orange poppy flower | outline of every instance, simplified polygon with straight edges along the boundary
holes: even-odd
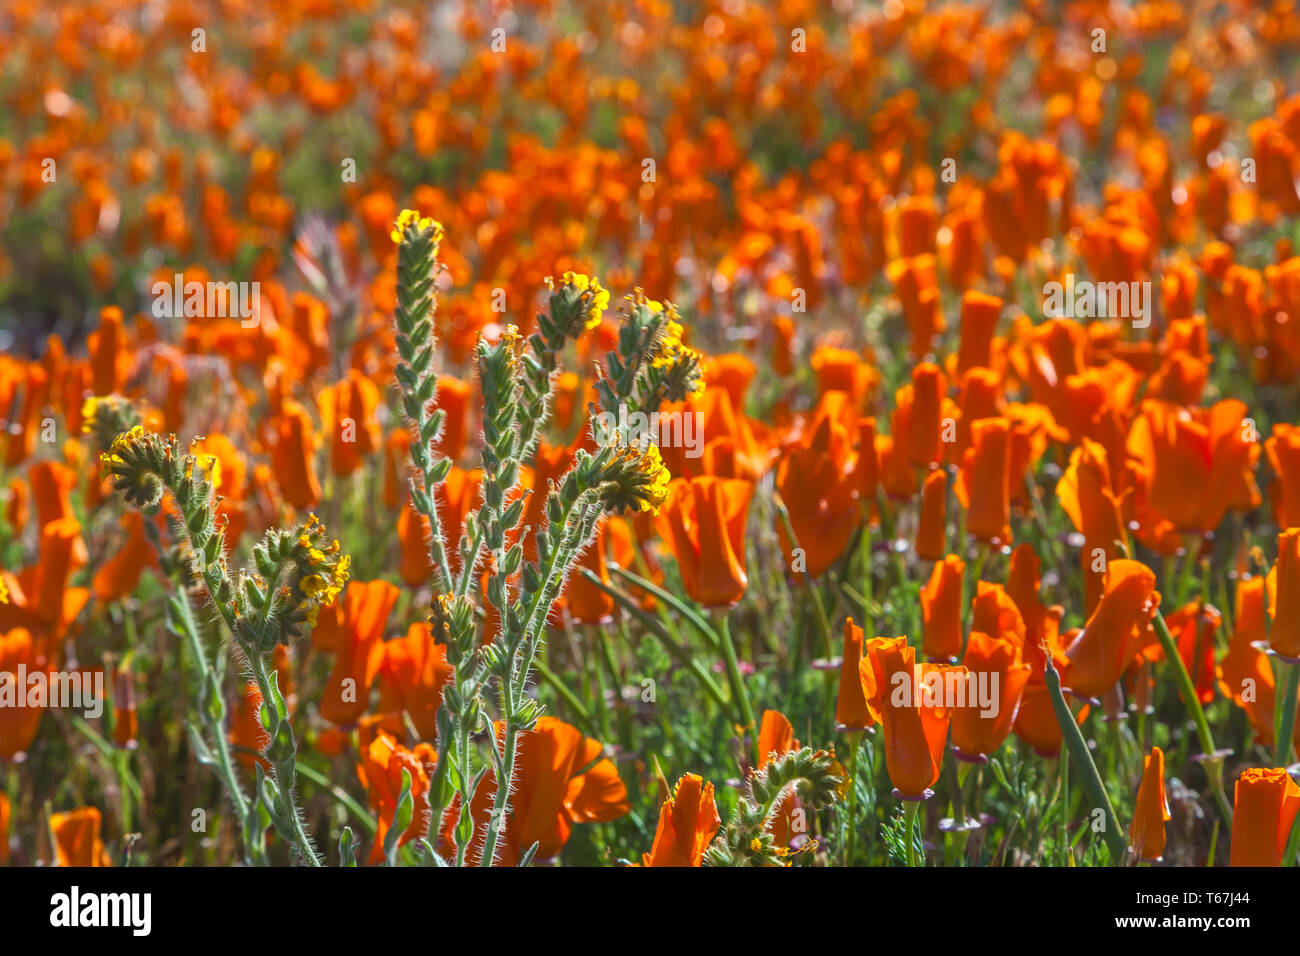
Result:
[[[324,432],[330,436],[330,457],[331,471],[336,475],[345,476],[353,474],[363,463],[365,458],[375,452],[381,445],[382,435],[376,415],[381,398],[379,388],[372,381],[356,369],[351,369],[346,379],[322,391],[318,403]]]
[[[27,688],[17,683],[18,668],[23,667],[29,676],[53,666],[47,660],[41,641],[34,638],[31,632],[23,628],[16,628],[0,634],[0,675],[4,675],[11,693],[26,694]],[[19,753],[26,751],[34,739],[45,707],[15,706],[9,703],[0,707],[0,759],[9,760]]]
[[[1203,704],[1209,704],[1215,697],[1215,667],[1216,645],[1215,637],[1222,622],[1222,617],[1217,609],[1198,600],[1183,606],[1166,616],[1166,622],[1187,672],[1193,679],[1199,701]]]
[[[920,593],[924,632],[921,651],[932,660],[954,660],[962,654],[962,637],[963,585],[965,562],[955,555],[947,555],[933,566],[929,580]]]
[[[1127,550],[1128,540],[1121,511],[1121,500],[1112,490],[1105,448],[1084,437],[1080,445],[1072,452],[1069,464],[1056,486],[1056,497],[1061,507],[1076,528],[1084,537],[1084,546],[1080,553],[1080,564],[1084,575],[1085,609],[1090,612],[1101,595],[1106,562],[1122,557]]]
[[[49,822],[50,830],[53,836],[57,867],[105,867],[113,865],[101,838],[101,812],[95,807],[85,807],[73,811],[51,814]]]
[[[1017,715],[1022,695],[1031,675],[1031,666],[1020,660],[1018,644],[981,632],[973,631],[968,638],[962,664],[976,679],[973,683],[978,688],[981,675],[988,674],[987,686],[997,693],[989,708],[982,708],[979,701],[966,700],[964,706],[954,707],[951,729],[953,744],[959,754],[968,758],[979,759],[996,751],[1010,733]]]
[[[1255,739],[1260,746],[1271,748],[1274,744],[1274,717],[1276,694],[1274,670],[1268,654],[1256,645],[1265,643],[1267,636],[1265,577],[1256,576],[1240,579],[1237,584],[1233,620],[1235,627],[1226,653],[1217,668],[1219,690],[1245,711],[1255,733]],[[1300,740],[1300,720],[1295,725],[1295,738]]]
[[[117,601],[134,592],[145,568],[157,566],[157,552],[144,533],[144,517],[139,511],[127,511],[121,517],[120,522],[126,533],[126,539],[119,551],[96,570],[92,586],[97,599],[104,602]]]
[[[1272,622],[1268,637],[1270,648],[1279,655],[1293,660],[1300,657],[1300,528],[1290,528],[1278,535],[1278,557],[1266,578],[1269,604],[1269,612]]]
[[[1208,409],[1189,409],[1171,403],[1145,400],[1127,438],[1127,451],[1139,463],[1143,476],[1139,491],[1139,520],[1147,534],[1155,535],[1163,523],[1180,532],[1215,530],[1228,509],[1245,510],[1257,506],[1261,498],[1252,473],[1259,456],[1259,443],[1249,437],[1248,410],[1244,403],[1229,398]]]
[[[766,710],[761,718],[758,742],[758,770],[764,769],[773,757],[782,755],[799,747],[799,742],[795,739],[793,726],[785,714],[775,710]],[[785,796],[772,812],[768,825],[777,845],[783,847],[788,846],[795,835],[793,824],[793,814],[798,805],[798,798],[793,792]]]
[[[1300,808],[1300,789],[1285,768],[1247,768],[1236,781],[1230,856],[1230,866],[1276,867],[1280,865],[1296,815]]]
[[[434,643],[431,624],[417,621],[409,627],[406,636],[381,643],[381,655],[377,673],[379,693],[378,711],[384,715],[384,727],[393,733],[401,736],[405,731],[403,714],[409,715],[417,734],[423,739],[432,740],[437,738],[436,715],[441,702],[443,688],[451,677],[452,669],[446,658],[446,646]]]
[[[826,446],[831,428],[819,428],[812,446],[790,450],[779,465],[776,479],[777,489],[787,509],[794,534],[804,558],[802,570],[810,577],[817,578],[827,571],[842,555],[856,532],[859,516],[853,479]],[[800,564],[783,523],[778,520],[778,535],[791,573],[798,579]]]
[[[670,798],[662,805],[651,852],[642,856],[642,865],[649,867],[700,867],[705,852],[721,825],[714,797],[714,786],[695,774],[687,773],[679,779]]]
[[[962,297],[960,311],[960,341],[955,370],[959,378],[972,368],[993,368],[993,340],[1004,303],[1003,299],[971,289],[965,292]]]
[[[748,582],[745,564],[745,529],[753,485],[750,481],[702,476],[697,478],[673,480],[659,516],[659,532],[675,555],[685,591],[694,601],[705,607],[731,606],[743,596]]]
[[[269,421],[271,431],[270,452],[276,481],[286,502],[299,510],[308,510],[321,501],[321,489],[314,465],[315,435],[310,418],[305,410],[295,402],[286,401],[280,414]]]
[[[1141,562],[1125,559],[1110,562],[1107,571],[1103,594],[1084,628],[1067,647],[1066,655],[1070,662],[1062,681],[1076,694],[1086,697],[1100,697],[1117,683],[1137,648],[1139,626],[1145,625],[1154,609],[1155,574]]]
[[[1274,425],[1271,437],[1264,443],[1267,456],[1277,481],[1269,488],[1274,500],[1274,515],[1278,526],[1283,528],[1300,526],[1300,427],[1280,423]]]
[[[1151,753],[1145,758],[1144,773],[1135,801],[1134,815],[1129,831],[1130,844],[1140,860],[1159,860],[1163,854],[1166,840],[1165,825],[1171,818],[1165,792],[1164,775],[1164,755],[1159,747],[1153,747]]]
[[[319,703],[321,717],[340,725],[352,724],[367,710],[371,686],[385,655],[383,639],[387,619],[399,596],[399,589],[385,581],[350,581],[344,595],[331,607],[323,610],[313,635],[316,647],[334,651],[334,663]]]
[[[261,756],[271,739],[261,720],[259,713],[264,699],[255,681],[247,681],[230,722],[230,727],[227,735],[230,743],[240,749],[235,752],[236,759],[245,766],[250,767],[259,762],[265,771],[270,771],[270,764]]]
[[[399,847],[427,835],[430,824],[431,809],[429,799],[430,783],[438,757],[432,746],[426,743],[417,744],[413,751],[402,746],[386,731],[380,730],[362,752],[362,762],[357,765],[358,778],[367,789],[369,805],[376,812],[377,829],[369,859],[372,866],[383,860],[385,836],[393,824],[402,787],[403,770],[410,774],[410,793],[414,806],[410,822],[398,841]]]
[[[864,637],[863,629],[855,625],[851,617],[845,620],[843,639],[843,652],[836,708],[836,722],[839,727],[851,732],[873,726],[875,722],[868,708],[863,694],[859,667],[862,657]]]
[[[928,473],[923,483],[921,511],[915,543],[915,551],[918,557],[924,560],[939,561],[946,553],[946,518],[947,476],[943,469],[935,469]]]
[[[542,716],[533,730],[519,737],[511,812],[503,829],[496,864],[509,867],[517,865],[520,855],[537,842],[537,860],[554,858],[567,842],[573,824],[611,821],[629,812],[626,789],[612,761],[602,756],[603,745],[555,717]],[[490,770],[478,787],[471,802],[476,838],[467,855],[472,863],[479,863],[482,841],[496,790],[495,772]],[[458,814],[454,800],[442,835],[444,849],[450,846],[450,827]],[[496,722],[498,746],[504,741],[504,723]]]
[[[886,767],[899,796],[910,799],[924,798],[939,777],[952,711],[936,703],[925,689],[932,680],[942,681],[946,673],[965,669],[926,664],[918,668],[915,663],[915,652],[905,637],[875,638],[867,643],[867,653],[860,665],[863,693],[873,713],[883,725]]]
[[[966,530],[980,540],[1006,544],[1011,543],[1010,517],[1010,470],[1011,460],[1010,423],[1005,417],[976,420],[971,427],[971,446],[965,453],[955,489],[959,501],[966,510]]]

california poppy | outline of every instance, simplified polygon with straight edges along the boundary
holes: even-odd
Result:
[[[704,607],[730,606],[743,597],[748,581],[745,565],[745,528],[753,485],[749,481],[702,476],[697,478],[673,480],[659,516],[660,532],[676,557],[684,589],[691,598]]]
[[[923,483],[921,511],[915,542],[915,551],[918,557],[925,560],[937,561],[944,557],[946,550],[946,517],[947,477],[943,469],[936,469],[928,473]]]
[[[1165,792],[1164,775],[1164,755],[1159,747],[1153,747],[1151,753],[1145,757],[1144,772],[1135,801],[1134,815],[1129,831],[1129,843],[1140,860],[1159,860],[1163,854],[1166,840],[1165,825],[1171,818]]]
[[[926,691],[927,682],[944,679],[945,673],[964,669],[929,665],[915,666],[915,650],[908,646],[905,636],[891,639],[877,637],[867,643],[867,652],[860,665],[863,693],[873,713],[883,725],[886,765],[890,778],[899,794],[904,798],[917,799],[930,796],[929,788],[939,779],[952,711]]]
[[[519,736],[511,808],[498,845],[498,866],[516,866],[521,854],[537,842],[536,859],[545,860],[556,856],[567,842],[573,824],[610,821],[628,813],[627,791],[612,761],[602,756],[603,745],[555,717],[542,716],[534,729]],[[470,807],[476,826],[476,841],[469,851],[470,862],[476,863],[496,790],[495,774],[490,769],[475,793]],[[451,821],[456,820],[456,802],[445,816],[444,847],[449,846]],[[504,723],[496,722],[498,746],[503,743]]]
[[[446,658],[446,646],[434,643],[431,625],[427,622],[416,622],[410,626],[405,636],[382,643],[377,675],[379,693],[378,712],[384,715],[386,728],[396,735],[404,733],[404,715],[408,715],[421,739],[432,740],[437,738],[436,715],[441,702],[443,688],[451,677],[452,669]]]
[[[383,860],[385,836],[393,824],[403,783],[403,772],[409,775],[409,787],[413,810],[410,822],[397,842],[400,847],[427,834],[430,823],[429,787],[437,756],[430,744],[419,743],[413,751],[402,746],[388,733],[381,729],[362,751],[362,761],[357,767],[358,777],[366,788],[370,807],[376,811],[377,828],[369,860],[372,865]]]
[[[1107,569],[1104,592],[1086,625],[1068,646],[1066,654],[1070,662],[1062,681],[1076,694],[1091,698],[1100,697],[1118,682],[1137,645],[1137,628],[1146,622],[1153,610],[1155,574],[1141,562],[1125,559],[1110,562]]]
[[[923,621],[922,652],[933,660],[953,660],[961,655],[963,630],[962,619],[965,562],[955,555],[949,555],[934,564],[927,584],[921,589],[920,598]]]
[[[92,807],[85,807],[73,811],[51,814],[49,824],[54,843],[57,867],[104,867],[113,865],[101,838],[101,815],[99,809]]]
[[[1031,675],[1030,665],[1020,660],[1019,647],[1012,642],[986,633],[972,632],[968,639],[962,663],[970,674],[975,676],[974,686],[978,688],[980,679],[987,679],[987,687],[997,696],[984,708],[982,700],[966,700],[963,705],[954,707],[951,726],[952,742],[957,752],[964,757],[978,759],[995,752],[1010,733],[1018,712],[1022,695]]]
[[[1300,657],[1300,528],[1289,528],[1278,535],[1278,558],[1266,578],[1270,613],[1272,624],[1268,634],[1270,648],[1279,655],[1293,660]]]
[[[720,827],[720,821],[714,797],[714,786],[695,774],[687,773],[679,779],[670,798],[663,803],[651,851],[642,857],[642,865],[650,867],[701,867],[704,853]]]
[[[1300,807],[1300,789],[1285,768],[1247,768],[1236,781],[1230,856],[1230,866],[1280,867],[1293,824]]]
[[[851,617],[845,620],[843,636],[843,650],[835,718],[838,726],[850,732],[867,728],[875,723],[863,695],[859,666],[862,657],[864,636],[863,629],[854,624]]]
[[[1011,467],[1010,422],[1003,417],[977,420],[971,427],[971,447],[966,451],[955,489],[958,498],[967,512],[966,521],[967,531],[979,540],[1010,544],[1011,534],[1009,523]]]
[[[324,610],[314,632],[315,646],[335,652],[334,664],[319,702],[320,716],[336,724],[344,725],[354,723],[368,708],[370,689],[384,657],[383,637],[387,619],[399,596],[398,588],[384,581],[350,581],[342,597],[331,607]]]

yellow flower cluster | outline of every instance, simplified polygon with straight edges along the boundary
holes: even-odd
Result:
[[[402,211],[394,222],[390,237],[394,243],[400,244],[408,226],[413,226],[420,231],[431,229],[435,231],[435,240],[440,241],[444,232],[442,224],[431,218],[423,216],[416,210],[408,208]]]

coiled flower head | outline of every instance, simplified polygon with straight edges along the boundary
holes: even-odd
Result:
[[[667,496],[671,476],[656,445],[648,441],[643,448],[634,445],[618,448],[613,451],[602,475],[601,496],[603,506],[606,511],[622,514],[628,512],[651,512],[657,515],[660,506]]]
[[[585,331],[589,331],[599,326],[610,301],[610,293],[600,285],[598,278],[575,272],[566,271],[558,288],[552,276],[545,279],[548,288],[552,290],[550,301],[550,311],[557,327],[565,338],[572,338]]]
[[[394,243],[400,245],[409,232],[413,232],[416,236],[423,238],[425,234],[431,232],[435,245],[440,242],[444,234],[444,230],[442,224],[432,218],[423,216],[416,210],[408,208],[402,211],[394,222],[390,237]]]
[[[101,465],[104,475],[112,480],[114,490],[129,502],[147,511],[159,506],[165,487],[164,470],[175,466],[174,441],[168,442],[138,424],[115,437],[107,451],[101,455]]]

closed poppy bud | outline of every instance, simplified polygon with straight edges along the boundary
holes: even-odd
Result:
[[[843,640],[843,652],[836,708],[836,722],[839,727],[851,732],[872,726],[875,722],[870,713],[863,695],[859,666],[862,657],[864,634],[863,629],[854,624],[851,617],[845,621]]]
[[[1159,747],[1153,747],[1151,753],[1145,759],[1145,769],[1135,802],[1134,816],[1129,830],[1130,845],[1140,860],[1157,861],[1162,857],[1165,846],[1165,824],[1171,817],[1166,797],[1164,778],[1164,755]]]
[[[883,724],[886,767],[899,797],[920,800],[931,795],[930,788],[939,779],[952,710],[936,703],[926,688],[927,681],[942,681],[946,672],[956,669],[929,665],[916,668],[914,649],[908,646],[905,636],[891,639],[877,638],[867,643],[867,653],[860,665],[864,696]]]
[[[1270,648],[1279,655],[1294,660],[1300,657],[1300,528],[1289,528],[1278,536],[1278,558],[1267,577],[1269,608],[1272,623],[1268,637]]]
[[[772,759],[800,747],[794,736],[793,725],[782,712],[774,710],[766,710],[761,719],[758,741],[758,769],[762,771]],[[794,835],[792,815],[797,803],[797,796],[792,791],[778,803],[770,818],[769,827],[778,846],[787,846]]]
[[[1300,789],[1285,768],[1248,768],[1236,781],[1230,857],[1230,866],[1280,867],[1295,817],[1300,809]]]
[[[701,867],[704,853],[720,827],[720,818],[716,807],[713,784],[703,781],[699,775],[687,773],[679,779],[671,797],[663,803],[651,851],[643,856],[643,865],[651,867]]]
[[[961,377],[970,369],[980,367],[991,368],[993,363],[992,344],[1003,305],[1003,299],[974,290],[968,290],[963,294],[960,312],[961,335],[956,367],[957,377]]]
[[[995,752],[1011,732],[1022,696],[1031,674],[1031,666],[1019,660],[1018,648],[1013,642],[979,632],[971,632],[962,662],[972,678],[967,687],[978,691],[974,700],[969,694],[961,706],[954,707],[952,721],[952,741],[959,755],[969,759],[981,760],[983,756]],[[989,692],[986,699],[984,692],[985,687]]]
[[[1007,544],[1012,540],[1009,522],[1010,506],[1010,423],[1005,417],[977,420],[971,427],[971,446],[965,453],[962,468],[954,490],[966,513],[967,531],[979,540]]]
[[[942,435],[943,398],[945,386],[944,376],[938,366],[927,362],[917,364],[912,373],[912,385],[899,390],[898,398],[900,410],[905,409],[905,413],[894,420],[900,425],[893,430],[896,442],[904,442],[907,460],[911,465],[924,468],[943,459],[944,451]]]
[[[903,257],[910,257],[935,252],[935,244],[938,225],[938,216],[933,197],[928,196],[913,196],[903,201],[898,208],[898,232],[899,254]]]
[[[771,357],[773,370],[780,376],[787,377],[792,374],[794,369],[793,356],[794,324],[788,316],[778,316],[772,320],[773,338]]]
[[[932,660],[954,660],[962,654],[962,639],[963,581],[965,562],[953,555],[948,555],[934,565],[928,582],[920,593],[924,630],[922,652]]]
[[[923,484],[921,513],[916,537],[915,550],[918,557],[925,560],[936,561],[946,555],[946,508],[947,486],[946,474],[943,469],[935,469],[926,476]]]
[[[1091,698],[1098,698],[1115,686],[1128,663],[1136,646],[1136,630],[1151,614],[1155,580],[1155,574],[1141,562],[1125,559],[1110,562],[1102,596],[1084,628],[1065,651],[1070,664],[1063,680],[1075,694]]]
[[[854,484],[863,508],[869,510],[877,495],[880,467],[876,444],[876,423],[874,418],[867,417],[859,419],[857,455],[853,470]]]
[[[138,717],[136,706],[134,684],[130,668],[126,667],[116,672],[114,683],[114,698],[113,703],[114,717],[113,740],[119,747],[134,748],[138,732]]]

